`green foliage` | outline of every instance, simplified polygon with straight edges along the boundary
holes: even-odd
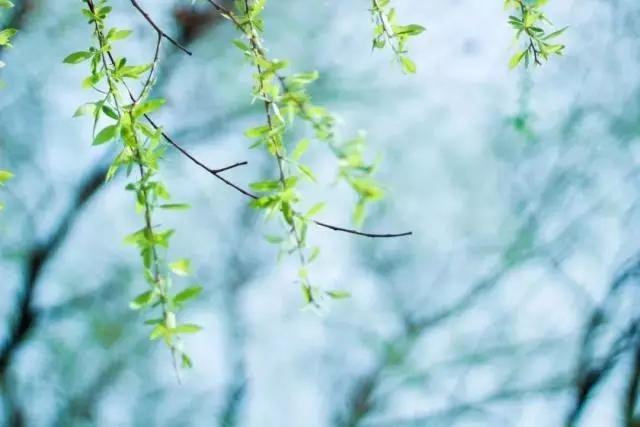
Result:
[[[276,177],[251,184],[251,189],[260,193],[260,197],[253,201],[251,207],[264,211],[267,218],[279,217],[286,231],[285,236],[270,236],[267,240],[280,246],[280,254],[297,253],[300,263],[298,279],[305,303],[318,308],[320,299],[328,294],[312,283],[307,268],[319,255],[319,248],[309,245],[306,238],[308,227],[314,216],[318,214],[324,205],[318,202],[303,215],[300,210],[302,199],[298,186],[304,180],[316,183],[316,178],[311,168],[301,161],[311,144],[310,138],[304,138],[293,145],[288,140],[287,133],[297,117],[311,127],[315,140],[328,146],[339,161],[339,178],[348,182],[360,197],[354,218],[362,224],[365,203],[381,198],[383,192],[372,190],[378,188],[371,176],[375,168],[366,165],[362,157],[365,139],[357,138],[358,144],[351,142],[340,144],[335,141],[335,118],[325,109],[312,103],[307,87],[319,78],[318,72],[299,73],[286,76],[282,74],[289,66],[288,61],[271,59],[266,55],[261,36],[264,26],[261,14],[267,1],[237,0],[233,12],[217,5],[243,35],[243,39],[232,42],[255,68],[252,96],[264,104],[265,122],[246,131],[245,135],[253,141],[252,147],[262,149],[272,157],[277,165]]]
[[[149,339],[162,339],[170,349],[175,360],[179,354],[184,366],[191,366],[188,356],[184,354],[179,337],[184,334],[189,334],[201,329],[197,325],[179,324],[176,319],[177,312],[192,298],[200,292],[191,288],[175,293],[171,290],[173,278],[171,274],[184,277],[190,274],[190,262],[184,258],[170,264],[165,261],[162,254],[168,249],[174,230],[161,228],[154,221],[156,209],[183,209],[186,205],[171,202],[170,195],[164,183],[159,180],[157,174],[164,151],[160,128],[155,128],[142,121],[145,115],[157,110],[164,104],[164,100],[150,98],[149,94],[153,85],[157,56],[151,64],[130,65],[127,58],[115,55],[113,43],[128,38],[132,31],[115,28],[107,28],[106,20],[111,10],[107,0],[86,1],[88,7],[82,10],[93,29],[95,43],[86,50],[75,52],[67,56],[63,62],[69,64],[88,63],[90,73],[83,83],[83,87],[92,88],[102,95],[97,101],[80,106],[74,116],[88,115],[92,117],[94,131],[93,145],[118,143],[119,151],[108,170],[106,179],[110,180],[122,169],[130,178],[135,172],[139,177],[128,184],[125,189],[133,193],[137,212],[143,216],[144,227],[128,236],[124,241],[137,247],[140,253],[145,278],[150,288],[133,299],[130,305],[135,310],[160,308],[162,316],[146,322],[154,326]],[[141,92],[135,97],[128,84],[136,81],[142,84]]]
[[[388,45],[394,53],[396,59],[405,73],[412,74],[416,72],[417,68],[414,62],[408,55],[407,44],[410,38],[420,35],[426,30],[423,26],[415,24],[403,25],[398,23],[396,10],[390,4],[392,0],[372,0],[371,10],[372,18],[375,24],[374,28],[372,45],[374,49],[381,49]]]
[[[565,45],[555,42],[556,38],[563,34],[567,27],[549,32],[543,28],[546,25],[553,26],[551,22],[543,13],[541,9],[549,0],[505,0],[505,8],[514,10],[517,14],[509,16],[509,23],[516,33],[515,38],[523,41],[523,47],[510,58],[509,67],[513,69],[523,62],[527,68],[532,62],[537,65],[542,65],[543,61],[547,61],[550,56],[556,55],[560,56],[564,53]]]
[[[13,178],[13,174],[11,172],[4,170],[0,170],[0,187],[4,186],[6,182]],[[0,202],[0,210],[4,210],[4,205]]]
[[[165,259],[174,231],[158,226],[155,220],[158,209],[177,211],[187,209],[188,205],[172,201],[166,186],[158,176],[165,148],[163,138],[196,164],[220,179],[219,171],[210,169],[174,143],[148,115],[163,107],[165,100],[149,97],[154,84],[161,42],[165,38],[187,54],[191,53],[162,31],[135,1],[131,2],[158,35],[154,58],[151,63],[133,64],[125,57],[118,57],[113,45],[131,36],[131,30],[109,27],[106,21],[112,9],[108,0],[83,0],[87,7],[81,10],[93,29],[93,44],[86,49],[70,53],[62,62],[69,64],[87,64],[90,72],[81,85],[100,94],[98,99],[79,107],[73,116],[91,116],[93,126],[92,145],[116,144],[118,151],[107,172],[107,181],[122,172],[130,179],[125,188],[133,194],[137,211],[142,217],[144,226],[124,239],[139,249],[144,278],[149,286],[130,302],[133,310],[156,310],[156,315],[144,323],[152,327],[149,339],[163,341],[171,350],[176,370],[179,361],[183,367],[192,367],[192,361],[182,348],[181,336],[198,332],[201,326],[177,321],[177,314],[203,291],[201,286],[194,285],[172,292],[173,280],[183,280],[191,275],[191,262],[183,258],[170,262]],[[254,69],[251,95],[264,112],[264,120],[244,133],[255,149],[260,149],[274,161],[274,174],[250,185],[254,195],[227,181],[222,180],[252,199],[251,206],[263,212],[266,218],[276,218],[283,226],[283,235],[267,236],[268,241],[279,246],[279,254],[297,254],[300,263],[297,280],[307,306],[317,309],[324,298],[339,300],[351,297],[350,293],[342,290],[324,290],[310,280],[309,266],[320,255],[320,249],[307,242],[308,225],[316,224],[333,230],[373,237],[400,237],[411,233],[374,235],[325,224],[313,219],[324,209],[324,203],[316,202],[309,208],[301,190],[301,182],[315,183],[317,179],[307,160],[306,153],[314,143],[327,147],[336,159],[338,180],[348,185],[358,197],[352,218],[357,225],[363,224],[368,204],[382,199],[384,191],[374,178],[376,163],[367,159],[365,139],[362,133],[345,142],[337,142],[334,116],[324,108],[313,103],[308,88],[320,77],[317,72],[284,74],[289,68],[288,61],[269,57],[263,43],[265,0],[235,0],[233,11],[213,0],[207,0],[221,15],[231,21],[242,37],[232,43],[239,49]],[[516,30],[516,37],[527,36],[528,46],[511,61],[514,67],[523,60],[527,65],[532,58],[536,64],[554,54],[561,54],[564,46],[550,43],[564,30],[547,33],[539,27],[540,22],[549,22],[539,10],[545,1],[506,0],[505,6],[519,9],[520,16],[512,16],[509,21]],[[405,73],[416,73],[416,64],[408,57],[407,44],[410,39],[423,33],[425,28],[417,24],[400,25],[390,0],[371,0],[371,12],[374,22],[373,49],[390,46]],[[294,141],[291,136],[295,120],[300,120],[311,135]],[[8,44],[13,32],[1,32],[0,43]],[[142,88],[137,95],[130,89],[134,84]],[[0,6],[10,4],[5,0],[0,0]]]
[[[12,47],[10,42],[12,37],[17,33],[17,30],[11,28],[8,28],[0,30],[0,47]],[[4,170],[0,170],[0,187],[4,186],[5,183],[13,177],[13,174],[8,171]],[[7,0],[0,0],[0,10],[5,9],[9,9],[13,7],[13,3]],[[0,61],[0,69],[4,67],[5,63],[2,61]],[[0,202],[0,210],[4,210],[4,205]],[[3,82],[0,79],[0,88]]]

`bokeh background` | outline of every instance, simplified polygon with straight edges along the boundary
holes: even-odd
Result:
[[[293,260],[276,261],[276,249],[262,238],[273,227],[249,208],[244,198],[169,150],[162,173],[176,200],[191,203],[191,210],[161,217],[163,224],[177,228],[169,257],[190,256],[195,267],[193,282],[205,286],[204,294],[185,314],[185,320],[203,325],[204,331],[185,340],[196,366],[177,384],[166,348],[149,340],[143,316],[128,309],[128,301],[144,289],[136,248],[124,245],[123,237],[141,226],[123,177],[106,185],[102,178],[112,150],[91,146],[89,119],[72,117],[77,106],[95,97],[79,85],[86,69],[61,64],[66,54],[89,46],[90,28],[80,13],[80,1],[17,0],[15,9],[1,19],[21,29],[12,49],[2,51],[4,88],[0,93],[0,165],[17,176],[0,194],[7,207],[0,217],[0,426],[382,426],[637,426],[638,374],[640,370],[640,239],[640,39],[640,3],[636,0],[554,0],[545,9],[558,26],[568,25],[566,55],[536,69],[508,71],[507,64],[514,47],[502,1],[395,1],[401,21],[424,24],[429,30],[409,46],[420,72],[404,76],[386,51],[371,52],[371,26],[367,0],[269,0],[266,15],[266,41],[273,56],[290,59],[294,71],[318,70],[322,77],[313,89],[314,100],[339,115],[341,138],[366,130],[372,157],[382,155],[378,176],[388,194],[373,210],[364,228],[376,231],[415,231],[412,238],[373,241],[314,228],[308,239],[322,247],[322,256],[310,273],[321,286],[351,291],[350,300],[328,303],[321,317],[303,309]],[[192,6],[190,1],[140,1],[165,29],[191,47],[193,58],[165,45],[157,93],[169,100],[157,119],[174,138],[214,168],[247,159],[250,166],[227,172],[240,185],[270,175],[272,165],[258,152],[249,150],[243,130],[261,123],[261,108],[250,103],[250,69],[231,43],[236,31],[204,6]],[[348,188],[334,185],[335,167],[324,147],[314,147],[308,155],[321,183],[306,188],[307,200],[329,203],[322,219],[348,225],[354,200]],[[113,0],[112,23],[136,31],[120,48],[136,63],[149,61],[155,35],[126,0]]]

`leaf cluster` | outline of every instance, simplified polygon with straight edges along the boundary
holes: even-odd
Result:
[[[389,45],[394,53],[396,59],[405,73],[414,74],[417,70],[416,64],[408,55],[407,45],[409,40],[413,37],[420,36],[427,28],[417,24],[402,25],[398,23],[398,19],[396,9],[391,6],[391,0],[372,0],[371,12],[374,25],[372,45],[373,49],[382,49],[386,46]]]
[[[565,45],[560,43],[556,43],[555,39],[564,33],[567,27],[549,32],[544,27],[553,25],[542,11],[542,7],[547,3],[547,0],[535,0],[531,1],[523,0],[505,0],[505,8],[515,10],[516,14],[509,16],[509,24],[515,31],[515,40],[523,40],[523,48],[514,54],[509,61],[509,67],[513,69],[523,62],[527,68],[531,63],[538,65],[542,65],[543,61],[547,61],[551,56],[556,55],[560,56],[564,53]]]

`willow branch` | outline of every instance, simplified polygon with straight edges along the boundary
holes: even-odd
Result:
[[[394,238],[411,236],[414,233],[410,231],[399,233],[370,233],[344,227],[340,227],[316,220],[311,221],[318,226],[335,231],[364,237],[375,238]],[[213,0],[207,0],[212,6],[216,10],[225,18],[230,20],[238,29],[244,32],[242,25],[231,11]],[[259,197],[233,184],[231,186],[245,195],[255,200],[259,198]],[[254,39],[251,39],[252,48],[262,54],[263,52],[262,47],[258,41]],[[284,82],[281,76],[277,76],[279,80],[284,86]],[[269,107],[268,104],[266,105],[267,113],[269,113]],[[228,180],[224,180],[225,183],[230,184]],[[220,178],[217,174],[216,177]]]
[[[139,4],[136,0],[130,0],[130,1],[134,8],[138,10],[143,17],[152,27],[157,33],[159,37],[164,38],[176,47],[181,50],[185,53],[191,56],[192,52],[185,47],[162,30],[155,22],[150,16]]]

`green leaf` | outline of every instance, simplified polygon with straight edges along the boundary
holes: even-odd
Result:
[[[526,51],[521,51],[523,52],[518,52],[512,56],[509,62],[509,68],[512,69],[516,68],[520,62],[521,62],[524,57],[526,53]]]
[[[109,32],[108,37],[111,40],[115,41],[124,39],[130,36],[133,32],[134,31],[128,30],[114,30]]]
[[[269,133],[270,129],[271,128],[267,125],[264,125],[256,127],[250,129],[245,132],[245,136],[250,139],[257,138],[264,136]]]
[[[190,205],[189,204],[179,203],[174,203],[172,204],[163,204],[158,206],[162,209],[171,210],[186,210],[190,209]]]
[[[316,246],[317,247],[313,247],[311,254],[308,260],[308,263],[311,263],[317,259],[320,254],[320,248]]]
[[[191,299],[195,298],[200,295],[203,289],[201,286],[194,286],[186,289],[177,294],[173,299],[173,300],[176,305],[180,305]]]
[[[324,203],[317,203],[311,208],[307,212],[304,216],[306,218],[311,218],[316,215],[324,209],[325,205]]]
[[[549,40],[553,38],[557,37],[564,33],[567,29],[569,27],[565,27],[561,29],[551,33],[542,38],[544,39],[542,40]]]
[[[144,64],[146,65],[132,66],[125,66],[116,71],[122,78],[126,78],[137,79],[141,77],[141,75],[151,68],[152,64]]]
[[[237,39],[236,39],[231,42],[236,46],[236,47],[245,52],[250,52],[251,50],[251,48],[242,41]]]
[[[396,36],[416,36],[424,32],[426,28],[420,25],[414,24],[409,25],[395,27],[394,30]]]
[[[0,7],[3,8],[13,8],[14,6],[14,5],[11,1],[7,0],[0,0]]]
[[[156,340],[161,337],[164,337],[169,335],[169,330],[162,324],[157,324],[154,328],[150,334],[149,339],[152,340]]]
[[[9,42],[10,42],[11,38],[17,33],[16,29],[9,28],[4,30],[0,31],[0,46],[10,46]]]
[[[266,236],[264,236],[266,241],[273,244],[279,244],[283,242],[284,240],[284,238],[280,236],[268,235]]]
[[[403,55],[399,57],[399,58],[404,71],[410,74],[414,74],[417,70],[417,68],[415,64],[409,57]]]
[[[299,164],[297,166],[300,172],[311,181],[315,183],[317,181],[313,173],[313,172],[308,166]]]
[[[190,334],[199,332],[202,328],[201,326],[194,324],[183,324],[176,327],[176,328],[172,330],[173,333],[182,334]]]
[[[102,105],[102,111],[109,117],[115,120],[119,120],[118,113],[117,115],[116,111],[109,106],[107,105]]]
[[[188,276],[190,273],[190,261],[187,259],[180,259],[170,264],[169,263],[169,267],[174,274],[181,276]]]
[[[193,364],[189,356],[184,353],[182,353],[181,356],[182,364],[182,368],[192,368],[193,366]]]
[[[115,138],[118,132],[118,125],[110,125],[101,130],[94,138],[93,145],[100,145],[108,142]]]
[[[0,185],[2,185],[14,177],[14,176],[11,172],[4,170],[0,170]]]
[[[73,117],[77,117],[85,115],[92,114],[95,112],[96,106],[94,103],[85,103],[78,108],[73,115]]]
[[[264,181],[256,182],[250,184],[250,188],[255,191],[260,192],[266,192],[278,190],[280,187],[280,181],[274,180],[266,180]]]
[[[333,290],[331,291],[327,291],[326,294],[333,299],[339,300],[340,299],[347,299],[351,297],[351,293],[350,293],[346,291]]]
[[[307,150],[310,144],[309,140],[305,138],[301,140],[292,152],[291,155],[291,159],[295,161],[298,161]]]
[[[165,104],[166,100],[160,98],[148,100],[137,106],[134,110],[134,114],[136,117],[153,112]]]
[[[139,310],[151,304],[153,300],[155,295],[154,291],[149,290],[139,295],[132,300],[129,305],[132,310]]]
[[[63,61],[63,63],[70,64],[76,64],[80,63],[89,59],[93,56],[93,52],[83,51],[79,51],[71,54],[66,57]]]

